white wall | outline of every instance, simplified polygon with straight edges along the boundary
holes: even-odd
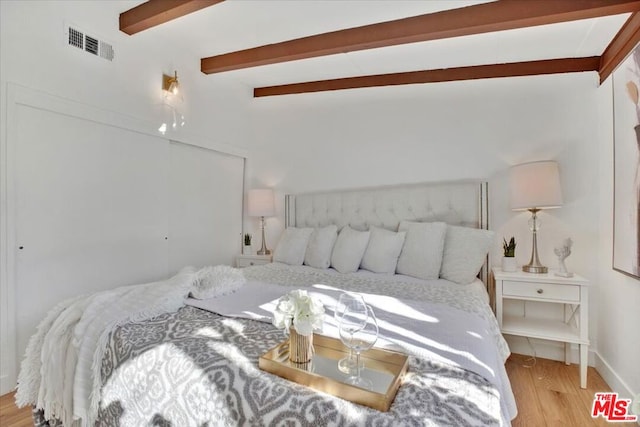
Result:
[[[610,146],[598,136],[598,86],[595,72],[571,75],[530,77],[356,90],[258,99],[252,105],[254,129],[250,186],[274,186],[281,193],[346,188],[387,184],[475,178],[489,180],[490,226],[498,233],[491,259],[497,264],[501,255],[500,238],[514,235],[518,241],[517,258],[519,265],[528,262],[531,249],[531,237],[527,222],[530,217],[529,213],[516,213],[509,210],[507,175],[509,166],[522,162],[554,158],[560,163],[564,200],[563,208],[541,213],[542,228],[539,234],[539,252],[543,263],[552,267],[557,266],[553,250],[565,237],[574,239],[573,253],[567,260],[567,267],[591,280],[590,325],[591,350],[598,349],[600,335],[597,329],[607,322],[598,318],[598,313],[607,316],[598,305],[601,295],[609,289],[599,278],[600,255],[597,249],[602,245],[600,213],[601,165],[602,145]],[[533,341],[537,355],[562,359],[562,347],[553,342]],[[273,248],[284,223],[281,217],[269,219],[267,240]],[[515,352],[531,352],[526,341],[508,338]],[[622,340],[610,347],[630,348],[629,343]]]
[[[540,233],[540,250],[543,261],[552,265],[555,260],[552,248],[569,235],[575,240],[574,252],[567,262],[570,267],[591,278],[595,278],[596,270],[593,266],[596,255],[588,248],[597,242],[597,196],[591,192],[598,179],[592,174],[581,175],[581,171],[597,168],[598,156],[595,131],[596,109],[594,100],[597,82],[594,74],[579,75],[505,79],[372,89],[260,99],[253,103],[252,185],[274,185],[281,193],[402,183],[473,178],[488,179],[491,204],[490,222],[499,235],[515,235],[519,243],[517,257],[520,264],[527,262],[531,248],[527,214],[509,211],[506,176],[509,165],[540,159],[556,159],[560,162],[565,204],[562,209],[542,213],[543,228]],[[282,223],[276,220],[269,239],[274,245]],[[496,242],[495,255],[501,254]]]
[[[236,145],[246,140],[246,116],[244,111],[249,93],[248,87],[229,84],[210,78],[200,72],[198,56],[184,49],[173,49],[162,42],[156,29],[151,29],[133,36],[126,35],[118,30],[118,14],[139,3],[135,1],[4,1],[0,2],[2,36],[0,40],[1,46],[0,81],[2,85],[2,105],[5,105],[6,83],[11,82],[107,110],[149,121],[155,125],[162,116],[160,107],[162,73],[171,74],[177,70],[184,95],[183,108],[187,121],[184,131],[166,135],[176,139],[185,139],[214,148],[230,144]],[[72,24],[89,34],[111,43],[115,51],[115,59],[110,62],[68,45],[64,33],[65,24]]]
[[[613,117],[612,78],[609,78],[598,91],[599,120],[600,124],[598,136],[598,154],[600,159],[598,175],[599,211],[600,216],[598,226],[600,233],[598,245],[599,288],[598,299],[598,357],[595,365],[605,379],[613,388],[629,397],[640,393],[640,333],[638,329],[640,322],[640,281],[624,275],[612,269],[613,235]]]

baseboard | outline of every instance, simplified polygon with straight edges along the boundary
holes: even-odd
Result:
[[[529,355],[533,355],[534,351],[536,356],[547,359],[560,361],[564,361],[564,344],[551,341],[533,339],[529,339],[529,344],[526,338],[513,336],[507,336],[506,339],[512,353]],[[632,390],[598,352],[590,348],[588,354],[588,365],[594,367],[613,391],[618,393],[625,398],[633,398],[639,391]],[[574,345],[571,350],[570,357],[570,363],[579,363],[579,349]]]
[[[619,393],[620,396],[626,398],[632,398],[638,394],[640,390],[632,390],[607,362],[598,352],[594,352],[595,358],[595,367],[598,372],[607,383],[613,391]]]
[[[4,375],[0,376],[0,395],[3,395],[10,392],[14,390],[16,386],[15,381],[12,381],[11,377],[9,379],[9,375]]]

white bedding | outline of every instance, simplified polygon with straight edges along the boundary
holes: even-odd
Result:
[[[351,278],[369,280],[377,282],[414,284],[418,286],[437,287],[456,287],[455,289],[461,293],[470,295],[476,297],[489,304],[490,299],[485,284],[478,278],[466,285],[458,284],[445,279],[426,280],[400,274],[390,275],[375,273],[367,270],[361,269],[354,273],[346,274],[341,273],[332,268],[320,269],[304,265],[300,266],[293,266],[281,263],[274,262],[266,266],[270,271],[269,275],[276,274],[282,277],[278,277],[278,283],[282,283],[295,284],[290,280],[284,280],[283,275],[290,274],[301,274],[316,278],[320,281],[330,276],[331,282],[340,281]],[[255,273],[253,267],[245,271],[251,277],[265,277],[263,273]]]
[[[403,276],[390,276],[360,272],[346,275],[330,270],[271,264],[242,270],[248,282],[233,294],[218,296],[216,311],[229,316],[261,320],[230,319],[181,305],[196,275],[186,274],[163,282],[118,289],[91,296],[86,301],[95,308],[78,313],[77,320],[66,322],[53,316],[42,324],[32,347],[23,367],[18,394],[21,403],[37,404],[41,416],[67,418],[82,418],[83,424],[93,425],[94,402],[101,402],[97,425],[145,425],[160,411],[177,425],[202,425],[203,421],[226,418],[225,426],[252,420],[270,423],[283,416],[306,420],[302,425],[315,425],[307,418],[318,416],[333,426],[348,420],[355,425],[368,425],[374,420],[381,425],[393,425],[394,416],[409,420],[437,420],[434,425],[472,425],[482,419],[490,425],[509,425],[517,410],[503,363],[508,355],[508,349],[498,329],[496,320],[485,301],[486,293],[480,285],[459,285],[443,280],[427,282]],[[399,346],[412,356],[409,375],[389,413],[380,413],[325,396],[320,400],[318,395],[268,376],[254,374],[257,357],[283,336],[267,323],[271,317],[268,304],[292,287],[302,288],[314,284],[326,284],[328,298],[335,298],[336,288],[364,293],[381,318],[386,345]],[[62,374],[73,379],[73,404],[69,404],[71,388],[64,387],[63,395],[53,396],[55,407],[51,401],[42,402],[37,394],[38,387],[49,383],[61,361],[50,363],[47,371],[38,372],[39,361],[72,350],[80,364]],[[73,346],[64,346],[53,352],[39,351],[49,329],[59,321],[69,333],[77,332]],[[294,406],[304,401],[305,410],[282,411],[280,406],[262,407],[263,395],[283,400]],[[220,383],[211,384],[211,378],[220,378],[216,371],[229,376],[222,391]],[[331,334],[332,316],[328,313],[326,333]],[[95,371],[103,354],[101,377]],[[181,364],[180,376],[174,376],[177,361]],[[110,340],[105,350],[101,343],[108,335]],[[261,394],[254,394],[254,387],[259,387]],[[207,304],[204,300],[190,305]],[[225,400],[230,406],[219,407]],[[110,299],[110,305],[99,304]],[[94,386],[102,384],[100,392]]]
[[[502,379],[497,375],[496,370],[489,367],[500,363],[497,349],[487,340],[477,340],[488,332],[474,315],[445,305],[423,301],[408,301],[381,295],[361,293],[366,303],[371,305],[377,317],[380,333],[376,347],[389,349],[427,358],[479,373],[500,388]],[[231,318],[246,318],[270,323],[279,298],[290,290],[290,287],[274,284],[250,281],[234,293],[204,300],[189,298],[186,304]],[[333,315],[333,309],[342,290],[320,284],[316,284],[309,287],[299,287],[323,302],[326,312],[322,334],[336,338],[340,338]]]
[[[325,320],[327,326],[322,333],[331,336],[338,336],[331,319],[331,308],[340,290],[347,290],[362,293],[369,304],[373,305],[383,325],[393,325],[385,329],[386,336],[377,344],[473,371],[483,376],[493,383],[501,393],[502,416],[506,424],[516,415],[517,411],[504,364],[510,353],[488,304],[489,298],[484,284],[478,279],[468,285],[461,285],[444,279],[424,280],[402,275],[383,275],[361,270],[355,273],[343,274],[331,269],[318,269],[310,267],[274,263],[244,270],[248,281],[243,288],[230,295],[210,300],[187,300],[186,304],[229,317],[237,317],[270,322],[276,300],[292,287],[307,288],[321,296],[329,314]],[[412,316],[398,315],[410,311]],[[403,330],[404,334],[397,335],[398,328]]]
[[[425,284],[428,286],[456,286],[462,288],[466,292],[476,295],[489,305],[490,299],[485,285],[478,277],[471,283],[464,285],[454,283],[444,279],[430,280],[425,280],[405,275],[397,274],[392,276],[392,281],[397,281],[421,284]],[[356,277],[362,276],[368,278],[379,278],[381,275],[362,269],[355,273]],[[331,273],[341,274],[332,269],[326,270]]]
[[[210,299],[188,298],[185,304],[213,312],[228,317],[236,317],[269,322],[271,321],[276,300],[285,293],[286,289],[281,285],[258,281],[249,281],[238,291],[224,296]],[[488,304],[489,296],[483,283],[479,278],[467,285],[460,285],[444,280],[425,280],[403,275],[388,276],[390,281],[394,280],[430,286],[454,286],[463,287],[465,291],[476,296]],[[378,279],[381,275],[365,270],[360,270],[352,276],[368,279]],[[298,269],[310,271],[317,270],[313,267],[302,266]],[[339,275],[343,274],[328,268],[325,273]],[[283,269],[293,267],[282,264]],[[251,301],[251,306],[247,308],[247,301]]]

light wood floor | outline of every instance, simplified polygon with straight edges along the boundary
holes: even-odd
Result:
[[[31,412],[31,407],[27,407],[19,409],[15,405],[14,394],[13,392],[0,396],[0,427],[25,427],[29,426],[33,427],[33,422]]]
[[[516,400],[518,409],[518,416],[512,421],[513,427],[530,426],[603,426],[610,425],[601,417],[593,419],[590,414],[595,392],[611,391],[611,389],[594,368],[588,367],[587,384],[587,389],[580,389],[579,372],[578,365],[574,364],[568,366],[561,362],[538,358],[532,367],[524,367],[531,365],[530,357],[513,354],[506,363],[506,368]]]
[[[529,356],[512,355],[506,363],[506,367],[517,403],[519,414],[513,422],[513,427],[530,426],[534,427],[555,426],[604,426],[608,423],[601,417],[595,420],[590,417],[591,407],[595,392],[612,391],[594,368],[588,367],[588,389],[579,388],[578,365],[566,366],[564,363],[538,358],[534,366],[530,367]],[[13,393],[0,396],[0,427],[14,427],[33,426],[30,408],[15,408]]]

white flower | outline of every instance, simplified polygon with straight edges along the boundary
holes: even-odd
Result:
[[[287,331],[293,326],[298,333],[305,336],[311,335],[314,331],[322,328],[324,312],[324,307],[320,300],[311,296],[304,290],[293,290],[279,299],[274,313],[273,324],[278,328]]]

